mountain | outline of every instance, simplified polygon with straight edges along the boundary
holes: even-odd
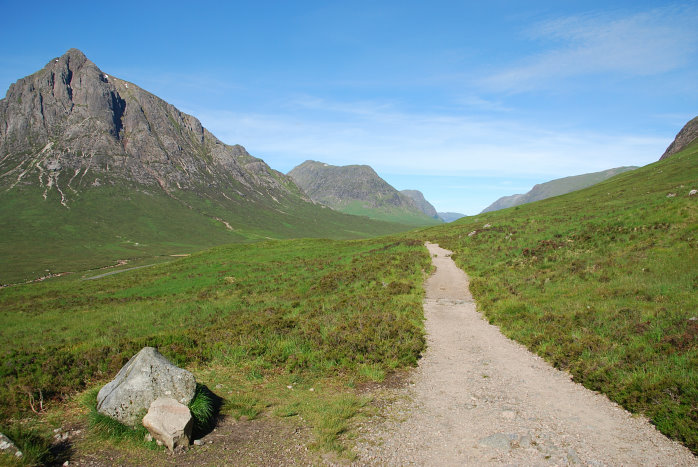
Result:
[[[660,160],[665,159],[681,151],[698,139],[698,117],[695,117],[683,127],[661,157]]]
[[[93,267],[120,259],[179,253],[211,245],[262,238],[315,237],[353,238],[394,232],[404,227],[345,216],[312,203],[290,178],[272,169],[262,160],[252,156],[241,146],[223,144],[194,118],[134,84],[104,73],[80,51],[72,48],[65,55],[51,60],[43,69],[12,84],[0,104],[0,217],[1,255],[0,282],[30,278],[50,272]]]
[[[459,219],[466,216],[465,215],[465,214],[453,212],[438,212],[438,217],[444,221],[444,222],[449,223]]]
[[[481,213],[489,212],[520,205],[576,191],[596,184],[621,173],[635,169],[638,167],[632,166],[609,169],[604,171],[561,178],[540,184],[535,185],[530,191],[524,194],[516,194],[500,198],[482,211]]]
[[[335,166],[320,162],[308,160],[291,170],[288,174],[295,182],[314,201],[345,213],[366,216],[370,218],[400,223],[413,226],[434,224],[439,222],[423,213],[411,198],[399,192],[380,177],[370,166],[364,165]]]
[[[400,193],[407,196],[412,199],[412,200],[419,210],[428,216],[437,219],[439,218],[436,210],[433,205],[426,200],[424,196],[420,191],[416,190],[401,190]]]

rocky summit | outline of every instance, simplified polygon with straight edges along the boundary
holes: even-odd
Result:
[[[659,160],[665,159],[681,151],[698,139],[698,117],[695,117],[684,126],[676,136],[674,141],[669,145],[664,153]]]
[[[67,207],[75,192],[86,186],[94,186],[126,179],[146,186],[158,187],[169,193],[174,189],[211,191],[227,189],[231,196],[245,196],[250,191],[269,196],[292,191],[291,182],[281,174],[272,170],[261,160],[250,156],[242,146],[225,145],[203,127],[198,120],[133,84],[103,72],[79,50],[71,49],[61,57],[53,59],[41,70],[12,84],[0,105],[0,182],[11,189],[18,185],[38,183],[44,188],[44,197],[53,189],[60,194],[60,202]]]

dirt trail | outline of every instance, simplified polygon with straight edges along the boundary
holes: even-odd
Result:
[[[666,438],[642,417],[633,416],[606,398],[571,381],[569,375],[555,369],[520,345],[506,338],[477,312],[468,288],[468,278],[450,258],[450,252],[432,244],[427,244],[437,270],[426,282],[425,312],[428,348],[408,387],[394,390],[385,397],[395,400],[384,409],[379,422],[369,422],[360,428],[357,464],[384,465],[472,465],[495,464],[540,465],[698,465],[698,460],[684,447]]]

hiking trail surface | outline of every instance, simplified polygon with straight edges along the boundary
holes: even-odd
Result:
[[[360,426],[356,449],[356,465],[497,465],[502,464],[535,465],[698,465],[698,460],[687,448],[665,437],[643,417],[632,415],[602,395],[589,390],[571,380],[570,375],[556,369],[521,345],[507,338],[478,312],[469,291],[467,275],[455,265],[448,250],[426,243],[437,271],[427,280],[424,305],[428,348],[407,385],[400,388],[387,388],[381,398],[389,402],[381,408],[381,416]]]

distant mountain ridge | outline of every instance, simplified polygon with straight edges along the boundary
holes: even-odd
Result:
[[[680,131],[675,138],[673,142],[669,145],[664,153],[660,158],[661,161],[681,151],[698,139],[698,117],[695,117],[686,124]]]
[[[626,166],[588,174],[566,177],[535,185],[530,191],[524,194],[516,194],[500,198],[482,211],[481,213],[489,212],[507,208],[545,199],[579,190],[594,185],[614,176],[624,172],[638,168],[634,166]]]
[[[427,225],[440,222],[425,214],[410,197],[398,191],[379,176],[369,165],[358,165],[336,166],[317,161],[307,160],[287,173],[295,182],[312,200],[342,212],[411,225]]]
[[[418,190],[402,190],[399,192],[411,198],[417,207],[422,212],[428,216],[438,220],[439,217],[436,210],[433,205],[426,200],[422,192]]]
[[[449,223],[464,217],[466,217],[466,215],[461,213],[453,212],[438,212],[438,214],[439,218],[443,220],[444,222]]]
[[[75,49],[49,61],[41,70],[12,84],[0,104],[0,238],[0,283],[36,277],[46,271],[87,268],[125,258],[176,253],[231,242],[265,238],[314,237],[351,238],[396,232],[406,227],[343,215],[313,203],[289,177],[270,168],[263,160],[252,156],[241,146],[223,144],[194,118],[137,86],[103,72],[80,51]]]

